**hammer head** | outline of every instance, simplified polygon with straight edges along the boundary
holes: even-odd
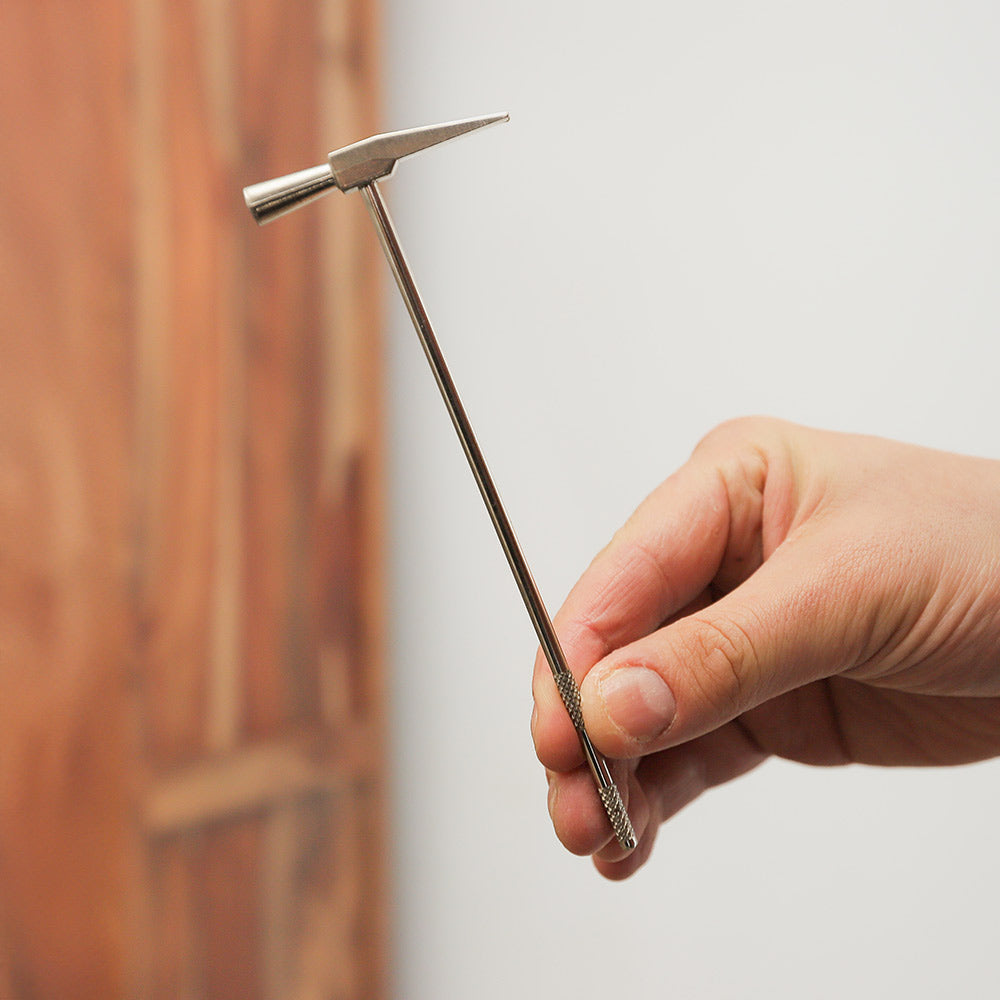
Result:
[[[508,114],[498,114],[374,136],[330,153],[326,164],[246,187],[244,193],[246,203],[258,224],[268,222],[318,197],[334,187],[349,191],[390,175],[401,158],[485,126],[508,120]]]

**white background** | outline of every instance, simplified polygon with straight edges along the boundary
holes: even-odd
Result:
[[[439,336],[541,589],[553,611],[592,556],[641,499],[720,420],[764,412],[828,428],[866,431],[1000,458],[997,381],[1000,319],[1000,7],[991,2],[662,2],[385,0],[387,129],[508,110],[512,121],[411,160],[384,187]],[[995,996],[1000,882],[1000,770],[994,763],[947,771],[816,770],[777,762],[704,797],[666,826],[650,864],[626,884],[610,884],[559,846],[547,821],[544,778],[528,738],[533,634],[401,303],[387,283],[391,393],[396,994],[408,1000],[523,997],[846,998]]]

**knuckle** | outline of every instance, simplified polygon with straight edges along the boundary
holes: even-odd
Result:
[[[770,417],[744,417],[731,420],[715,428],[696,447],[695,454],[703,461],[714,467],[728,497],[758,497],[762,502],[764,489],[772,462],[785,454],[791,433],[791,425]]]
[[[691,682],[716,712],[727,717],[734,717],[744,711],[753,701],[754,692],[759,688],[760,660],[748,629],[733,620],[695,615],[688,619],[689,628],[685,645],[688,656],[686,664]]]
[[[711,430],[699,442],[694,451],[712,450],[716,448],[731,449],[735,446],[744,446],[749,443],[758,442],[772,438],[787,426],[783,421],[767,416],[754,415],[732,418],[721,423]]]
[[[642,606],[643,594],[659,593],[661,603],[671,603],[675,598],[676,588],[667,571],[659,553],[643,538],[627,538],[623,536],[616,551],[606,584],[593,597],[590,604],[578,618],[576,626],[589,636],[601,658],[629,639],[633,625],[635,609]]]

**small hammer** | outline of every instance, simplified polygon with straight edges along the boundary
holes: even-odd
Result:
[[[374,136],[330,153],[325,164],[244,188],[245,201],[258,224],[266,223],[318,197],[335,187],[345,192],[358,188],[363,196],[387,258],[475,478],[561,696],[578,735],[587,762],[616,838],[623,848],[632,850],[637,842],[624,803],[604,757],[594,748],[583,722],[579,690],[567,663],[550,619],[514,533],[439,346],[376,182],[391,175],[399,159],[479,128],[508,120],[508,115],[500,114]]]

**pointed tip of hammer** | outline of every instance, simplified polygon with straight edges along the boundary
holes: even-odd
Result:
[[[508,121],[509,114],[502,113],[465,119],[446,123],[416,128],[373,137],[365,142],[384,144],[385,148],[397,159],[486,126]]]
[[[336,186],[346,191],[390,175],[399,159],[480,128],[509,120],[507,112],[374,136],[330,153],[326,164],[244,188],[244,198],[256,221],[262,224],[293,210]]]
[[[399,159],[486,126],[509,121],[509,113],[499,113],[490,115],[377,135],[330,153],[329,164],[338,186],[345,190],[389,175]]]
[[[510,117],[509,113],[498,113],[465,120],[471,124],[471,128],[476,128],[509,121]]]

